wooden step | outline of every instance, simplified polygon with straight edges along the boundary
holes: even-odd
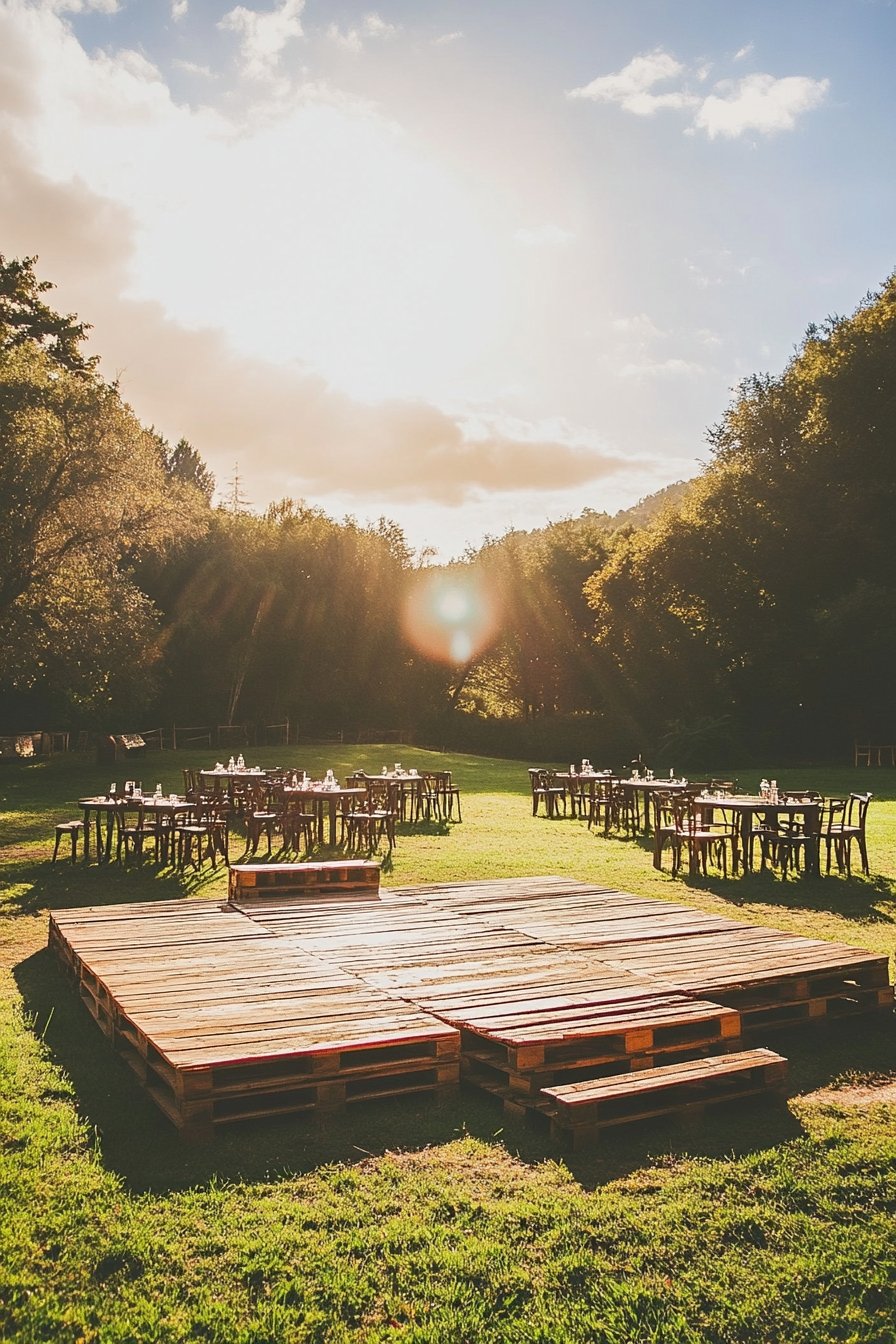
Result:
[[[232,865],[229,871],[229,899],[231,904],[239,908],[260,898],[282,897],[287,894],[298,896],[311,896],[321,892],[358,893],[373,894],[380,890],[380,866],[378,862],[356,859],[310,863],[281,863]]]
[[[721,1056],[713,1056],[682,1063],[543,1089],[541,1094],[550,1104],[552,1131],[558,1137],[571,1138],[574,1145],[593,1139],[604,1128],[669,1113],[699,1109],[705,1105],[781,1089],[786,1078],[787,1060],[769,1049],[760,1048]]]

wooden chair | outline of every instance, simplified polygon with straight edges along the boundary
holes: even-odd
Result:
[[[774,857],[784,877],[792,866],[796,870],[808,865],[807,853],[813,848],[817,851],[820,843],[819,832],[814,826],[810,826],[807,814],[790,812],[777,815],[776,834],[774,840]],[[794,800],[799,801],[804,795]]]
[[[733,871],[737,870],[738,842],[738,828],[733,813],[722,805],[712,807],[712,820],[707,819],[707,807],[698,805],[689,794],[671,795],[669,800],[675,822],[676,842],[682,850],[687,850],[690,876],[707,875],[710,861],[722,869],[723,875],[727,876],[728,853],[730,849]]]
[[[427,821],[436,820],[441,820],[441,797],[438,785],[437,774],[430,772],[424,772],[421,777],[421,781],[417,795],[417,812],[415,820],[422,818]]]
[[[69,837],[71,849],[70,854],[72,864],[76,863],[78,839],[84,832],[84,820],[73,820],[55,824],[55,839],[52,862],[56,862],[61,840],[65,837]]]
[[[304,812],[300,800],[292,799],[286,803],[282,813],[281,822],[284,848],[297,852],[311,852],[315,846],[317,823],[317,819],[314,813]]]
[[[826,874],[830,874],[832,854],[835,860],[838,871],[843,871],[845,864],[845,856],[843,852],[843,828],[845,823],[848,799],[832,797],[826,799],[820,809],[820,845],[824,844],[826,852],[825,869]]]
[[[211,859],[212,867],[216,868],[218,854],[224,859],[226,867],[229,863],[229,806],[223,802],[208,802],[198,806],[188,821],[174,825],[174,832],[176,843],[176,866],[183,871],[190,864],[197,870],[201,868],[206,859]]]
[[[147,822],[144,806],[141,801],[133,818],[129,817],[126,802],[117,803],[114,814],[116,845],[116,859],[127,863],[131,855],[142,861],[144,853],[144,846],[147,840],[154,840],[154,824]]]
[[[528,771],[532,796],[532,815],[537,815],[539,805],[544,804],[546,817],[553,818],[558,815],[559,806],[562,802],[564,816],[566,811],[566,791],[564,786],[556,783],[554,779],[554,772],[545,769],[531,768]]]
[[[368,780],[368,794],[361,805],[342,814],[342,839],[348,849],[355,851],[365,848],[368,853],[373,853],[385,837],[390,852],[396,841],[396,812],[392,806],[389,791],[380,787],[386,781]]]
[[[859,851],[863,875],[867,875],[869,871],[866,837],[866,820],[868,808],[873,795],[869,793],[862,794],[851,793],[848,800],[841,838],[843,857],[846,873],[850,876],[851,845],[855,843]]]
[[[662,857],[664,848],[668,845],[671,849],[672,865],[672,877],[676,876],[680,867],[682,846],[682,838],[679,826],[679,812],[675,806],[675,793],[657,790],[652,795],[654,839],[653,866],[658,870],[662,870]]]
[[[455,820],[454,814],[455,806],[457,810],[457,821],[462,822],[460,794],[460,787],[452,782],[452,771],[441,771],[435,773],[442,817],[447,821]],[[565,790],[564,792],[564,811],[565,809]]]
[[[251,785],[247,793],[244,813],[247,839],[247,847],[253,855],[256,854],[262,835],[266,838],[268,856],[273,852],[273,837],[275,829],[280,825],[285,806],[282,797],[282,790],[278,791],[265,782]]]
[[[593,826],[602,824],[605,836],[616,819],[619,800],[618,780],[611,777],[603,777],[598,779],[592,778],[587,785],[589,794],[587,818],[589,830]]]

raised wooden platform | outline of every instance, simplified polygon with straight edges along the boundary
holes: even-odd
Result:
[[[556,1108],[545,1090],[610,1076],[619,1079],[614,1096],[636,1089],[636,1075],[701,1057],[730,1053],[776,1026],[892,1007],[886,957],[842,945],[798,937],[661,902],[556,877],[375,890],[366,871],[350,874],[362,884],[348,892],[312,891],[316,878],[288,879],[288,892],[253,877],[253,881],[233,888],[226,905],[194,900],[53,912],[49,940],[97,1022],[166,1114],[189,1136],[202,1136],[233,1120],[345,1105],[383,1095],[440,1091],[463,1078],[504,1098],[510,1110]]]

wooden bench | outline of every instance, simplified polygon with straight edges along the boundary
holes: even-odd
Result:
[[[247,899],[253,902],[286,896],[317,897],[323,894],[361,894],[368,895],[378,893],[380,884],[380,864],[373,861],[357,859],[311,863],[281,863],[233,865],[229,871],[229,902],[241,906]]]
[[[771,1050],[758,1048],[750,1050],[542,1089],[554,1136],[572,1140],[573,1147],[595,1139],[602,1129],[670,1113],[700,1111],[705,1105],[783,1089],[788,1061]]]

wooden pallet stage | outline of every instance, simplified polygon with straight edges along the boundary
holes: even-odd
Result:
[[[350,874],[361,886],[344,894],[313,877],[233,884],[227,904],[194,900],[53,912],[48,939],[89,1011],[154,1099],[186,1136],[200,1137],[236,1120],[337,1107],[382,1096],[442,1092],[464,1079],[505,1099],[511,1112],[527,1109],[552,1115],[555,1128],[596,1132],[611,1114],[634,1120],[654,1078],[651,1105],[674,1111],[745,1085],[751,1092],[780,1081],[782,1066],[706,1067],[681,1085],[665,1083],[667,1073],[697,1059],[723,1059],[777,1026],[893,1007],[886,958],[851,947],[788,935],[668,903],[559,878],[516,879],[375,891],[368,872]],[[613,1078],[612,1102],[582,1103],[586,1083]],[[580,1088],[576,1105],[565,1105],[562,1088]]]

